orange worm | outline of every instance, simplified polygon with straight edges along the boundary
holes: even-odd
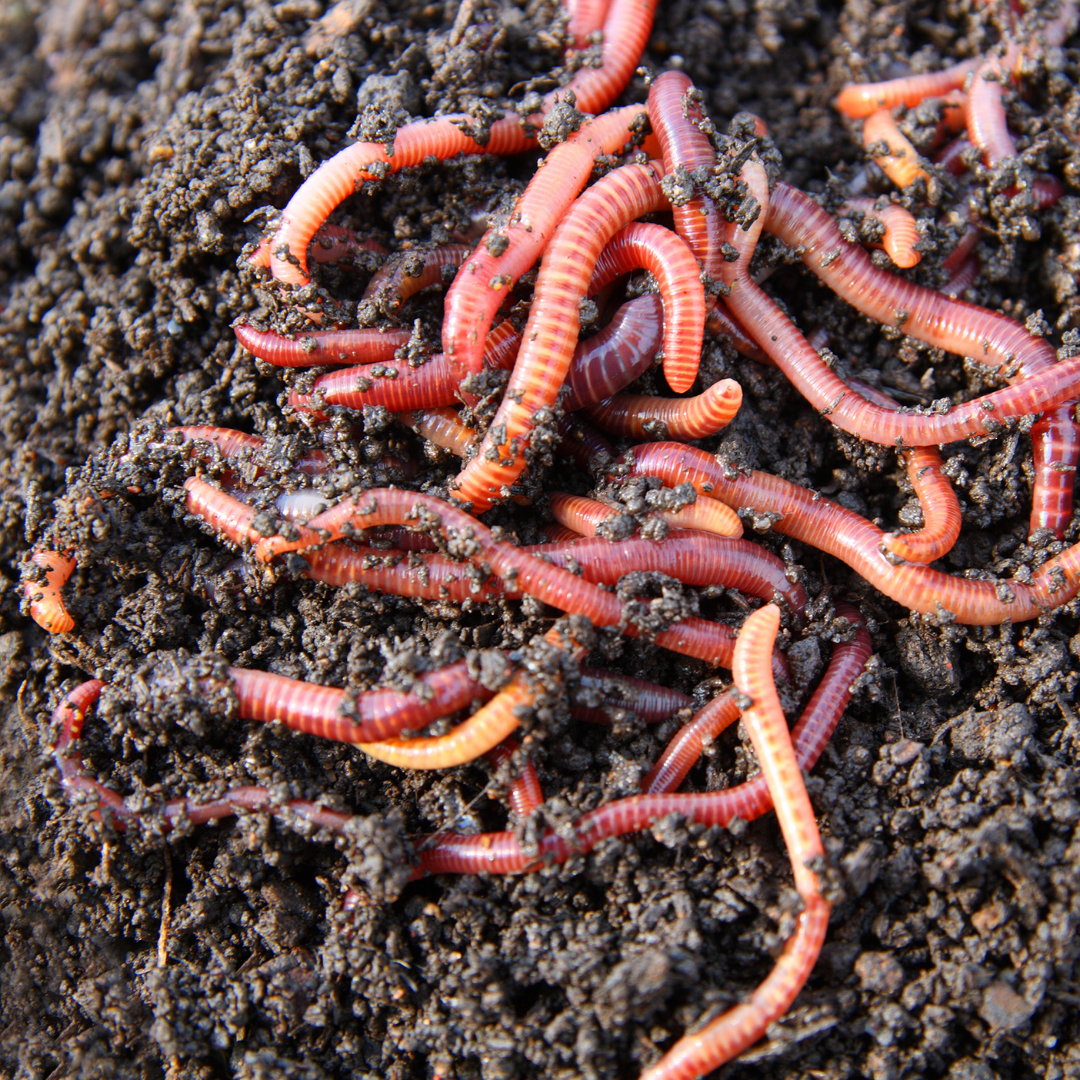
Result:
[[[899,456],[922,509],[924,524],[919,531],[905,534],[891,533],[885,536],[884,547],[893,554],[909,562],[930,563],[944,556],[955,544],[961,529],[961,512],[958,500],[949,480],[943,473],[940,454],[934,446],[899,450]],[[888,396],[858,380],[849,380],[849,385],[868,400],[888,409],[899,409],[898,405]]]
[[[388,254],[387,248],[379,242],[368,238],[362,238],[353,230],[336,225],[324,224],[315,233],[308,251],[309,258],[316,263],[323,264],[335,263],[345,258],[361,252],[384,255]],[[259,243],[248,260],[251,266],[270,269],[272,237],[265,237]]]
[[[982,62],[978,59],[967,60],[940,71],[907,76],[882,82],[863,84],[852,83],[845,86],[834,102],[836,108],[850,118],[863,118],[882,110],[890,110],[901,105],[911,108],[928,98],[942,97],[954,90],[962,89],[968,77]]]
[[[41,550],[34,553],[31,560],[35,566],[44,571],[44,584],[32,578],[24,586],[24,595],[29,604],[29,613],[36,623],[51,634],[70,632],[76,624],[64,605],[61,591],[75,569],[75,560],[56,551]]]
[[[1080,591],[1080,544],[1074,545],[1037,568],[1027,580],[976,580],[948,575],[924,565],[891,562],[882,551],[885,533],[861,516],[809,490],[762,472],[728,476],[713,457],[705,452],[676,443],[646,444],[633,449],[633,462],[627,462],[629,475],[658,475],[671,487],[688,481],[700,492],[722,500],[732,507],[779,515],[772,528],[840,559],[881,592],[903,606],[919,612],[949,618],[966,625],[988,625],[1029,620],[1068,602]]]
[[[476,455],[455,480],[456,496],[479,514],[503,497],[525,468],[525,452],[539,412],[554,406],[569,369],[580,326],[578,303],[585,293],[595,262],[609,239],[628,221],[664,205],[657,175],[653,166],[629,165],[614,170],[588,189],[574,204],[545,249],[519,356],[499,409]]]
[[[812,867],[824,860],[824,850],[772,677],[770,658],[780,619],[779,609],[770,604],[748,616],[736,645],[734,676],[737,689],[748,704],[740,705],[743,721],[755,749],[790,856],[796,888],[804,904],[796,926],[772,972],[747,1001],[741,1003],[693,1034],[685,1035],[661,1060],[642,1074],[642,1080],[696,1080],[731,1059],[758,1040],[771,1022],[783,1015],[805,983],[818,958],[828,924],[830,905],[822,896],[817,872]]]
[[[618,394],[586,409],[587,413],[600,428],[613,435],[638,439],[652,437],[692,441],[713,435],[729,425],[742,404],[742,387],[733,379],[723,379],[709,386],[701,395],[678,399],[632,394]]]
[[[467,426],[461,422],[457,411],[451,408],[443,408],[399,414],[396,418],[411,427],[424,438],[438,446],[448,450],[459,457],[464,457],[477,437],[476,430]]]
[[[699,367],[706,307],[704,292],[697,263],[691,250],[681,238],[661,226],[643,223],[632,223],[617,231],[599,256],[588,292],[593,294],[615,279],[632,270],[642,268],[652,273],[657,280],[664,306],[663,370],[669,386],[675,393],[683,393],[693,385]]]
[[[613,0],[605,24],[601,67],[580,70],[566,87],[546,95],[541,113],[525,122],[509,113],[483,130],[473,118],[460,114],[407,125],[397,131],[390,154],[380,143],[357,143],[336,154],[308,178],[286,206],[271,246],[271,270],[275,279],[289,284],[307,285],[307,245],[333,209],[367,180],[376,180],[431,157],[441,161],[460,154],[514,154],[534,146],[532,130],[541,126],[544,116],[561,97],[572,90],[582,112],[596,114],[606,108],[628,82],[638,62],[652,25],[656,0]],[[476,340],[482,340],[488,327],[483,325]]]
[[[849,198],[841,208],[841,217],[856,214],[880,222],[885,231],[880,244],[896,266],[906,269],[919,264],[922,256],[914,247],[921,239],[914,216],[899,204],[887,203],[879,207],[878,200],[867,198]]]
[[[678,511],[655,511],[654,514],[676,529],[689,530],[695,529],[721,536],[739,538],[743,533],[742,523],[735,513],[715,500],[700,499]],[[620,509],[589,498],[555,492],[550,495],[550,509],[557,522],[582,536],[596,536],[597,527],[603,522],[619,515]],[[722,506],[722,511],[716,514],[716,508]]]
[[[929,174],[920,165],[920,156],[910,141],[900,130],[895,119],[887,109],[871,113],[864,122],[863,133],[864,146],[873,153],[873,159],[889,179],[901,189],[907,188],[917,180],[929,181]],[[879,153],[872,148],[883,142],[887,149],[885,153]]]

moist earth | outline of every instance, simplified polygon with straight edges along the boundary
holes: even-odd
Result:
[[[474,765],[431,776],[386,768],[348,747],[230,718],[226,699],[206,700],[198,679],[228,662],[340,686],[408,685],[416,673],[492,648],[520,649],[551,623],[541,605],[419,602],[312,584],[285,567],[254,582],[229,569],[235,556],[183,511],[182,483],[193,467],[156,438],[170,424],[219,424],[273,437],[267,492],[305,448],[319,445],[337,462],[324,494],[393,481],[437,491],[459,466],[374,409],[311,431],[283,412],[288,387],[311,377],[258,364],[234,343],[233,320],[288,324],[288,311],[243,257],[309,171],[354,137],[386,139],[406,117],[467,110],[480,117],[560,84],[565,33],[555,3],[437,3],[79,0],[50,4],[14,0],[0,7],[0,1066],[3,1076],[405,1078],[634,1077],[686,1030],[741,1000],[768,972],[798,908],[774,817],[720,831],[666,818],[651,831],[524,877],[402,880],[409,835],[505,828],[505,779]],[[869,619],[877,657],[808,784],[832,859],[833,914],[822,959],[788,1016],[723,1076],[846,1078],[1080,1077],[1080,833],[1077,602],[1027,625],[969,629],[909,616],[831,558],[766,531],[754,537],[789,562],[811,594],[810,621],[795,669],[810,682],[828,658],[832,600],[855,600]],[[661,4],[644,65],[685,69],[721,130],[743,109],[765,118],[788,180],[837,205],[848,185],[889,190],[830,101],[845,80],[885,78],[975,55],[999,41],[1011,11],[1005,4],[691,0]],[[1068,193],[1052,211],[1025,217],[1002,194],[1012,180],[981,171],[910,205],[927,223],[919,282],[942,285],[941,261],[964,228],[954,206],[973,198],[983,219],[982,270],[971,296],[1076,348],[1080,100],[1076,41],[1037,63],[1006,104],[1027,163],[1063,178]],[[816,489],[889,527],[918,518],[895,453],[836,432],[779,376],[713,341],[704,356],[706,378],[736,377],[746,392],[739,418],[705,448]],[[984,373],[856,316],[774,243],[759,256],[760,273],[804,329],[823,328],[842,368],[917,404],[994,385]],[[351,198],[334,218],[397,249],[476,236],[479,215],[505,209],[535,167],[532,155],[426,165]],[[611,728],[572,723],[557,696],[523,719],[547,797],[541,821],[556,828],[603,801],[631,792],[681,719],[648,729],[623,714]],[[1055,549],[1026,543],[1031,450],[1022,429],[944,452],[964,510],[964,533],[942,568],[1011,574]],[[64,795],[50,760],[51,714],[65,689],[94,675],[109,683],[83,740],[92,773],[149,808],[142,826],[121,834]],[[347,843],[308,837],[299,823],[259,814],[164,835],[151,808],[182,793],[208,797],[238,783],[263,783],[285,797],[321,797],[359,816]],[[77,629],[52,639],[26,617],[19,581],[36,544],[76,550],[80,566],[66,590]],[[705,701],[719,683],[704,665],[603,634],[595,658],[605,666],[677,686]],[[347,319],[384,317],[356,308],[372,265],[320,267],[309,299]],[[688,781],[698,791],[737,784],[755,765],[734,730],[712,745]],[[441,300],[424,294],[401,313],[419,351],[437,346]],[[551,518],[543,500],[490,515],[524,544]],[[706,615],[738,620],[748,601],[717,587],[690,598]],[[561,463],[554,485],[585,493],[592,479]],[[624,99],[645,99],[641,73]]]

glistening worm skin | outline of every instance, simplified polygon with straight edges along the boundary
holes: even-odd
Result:
[[[458,457],[464,457],[477,437],[476,430],[468,427],[460,421],[457,411],[451,408],[438,409],[400,414],[396,418],[414,429],[419,435],[440,447],[448,450]]]
[[[967,60],[940,71],[907,76],[882,82],[863,84],[847,84],[836,98],[835,107],[850,118],[864,118],[879,110],[890,110],[900,105],[911,108],[928,98],[943,97],[951,91],[962,89],[967,78],[981,63],[980,59]]]
[[[919,156],[913,145],[900,130],[890,111],[882,110],[873,113],[865,119],[863,130],[863,142],[868,151],[877,143],[885,143],[888,153],[873,158],[885,174],[898,188],[905,189],[919,179],[929,182],[929,176],[919,163]]]
[[[843,400],[844,383],[820,366],[812,378],[816,398],[807,393],[811,377],[797,381],[778,358],[777,363],[816,407],[831,410],[828,418],[845,429],[874,441],[929,445],[958,438],[958,426],[968,435],[996,428],[989,406],[999,403],[992,411],[998,417],[1050,411],[1040,424],[1035,442],[1035,478],[1030,529],[1051,528],[1060,539],[1070,518],[1075,469],[1080,459],[1080,433],[1072,413],[1076,389],[1070,386],[1066,369],[1076,358],[1059,362],[1051,345],[1009,318],[913,284],[875,268],[861,248],[845,242],[832,218],[809,198],[784,184],[777,184],[769,203],[767,229],[787,244],[803,248],[803,262],[833,290],[864,313],[929,344],[992,366],[1002,366],[1009,381],[1020,384],[954,408],[939,417],[905,417],[902,427],[886,424],[879,410]],[[801,353],[800,336],[788,322],[782,329],[790,348]],[[771,326],[777,319],[761,300],[755,306]],[[1007,403],[1007,395],[1015,389],[1021,395]],[[1043,395],[1055,383],[1059,389]]]
[[[409,330],[352,329],[323,331],[305,334],[297,338],[289,338],[272,331],[261,331],[242,323],[234,328],[237,339],[241,345],[259,359],[278,367],[308,367],[322,365],[391,362],[397,350],[408,344],[411,335]]]
[[[893,554],[910,562],[928,564],[942,557],[954,546],[959,535],[962,522],[960,506],[950,481],[943,473],[940,454],[934,446],[899,450],[899,456],[922,509],[924,523],[922,529],[912,533],[891,533],[886,535],[884,545]],[[884,408],[892,409],[900,408],[888,396],[857,380],[851,380],[849,384],[862,396]]]
[[[804,906],[793,933],[771,973],[752,996],[695,1033],[684,1036],[656,1065],[643,1072],[641,1080],[696,1080],[736,1056],[759,1039],[772,1021],[783,1015],[805,983],[816,962],[827,930],[830,906],[821,894],[819,879],[812,866],[824,859],[824,850],[772,677],[769,660],[779,624],[780,611],[771,604],[749,615],[739,635],[733,671],[736,687],[752,704],[742,710],[743,722],[755,748],[768,789],[773,797],[778,821],[790,856],[796,888]]]
[[[659,226],[645,223],[632,223],[619,230],[604,249],[597,263],[589,291],[596,292],[611,280],[638,268],[649,270],[658,281],[664,308],[663,368],[668,384],[675,393],[683,393],[693,385],[699,367],[706,309],[704,292],[696,260],[690,249],[680,237]]]
[[[308,252],[311,261],[321,264],[335,263],[360,252],[384,255],[388,254],[387,248],[379,242],[368,238],[362,238],[353,230],[340,226],[325,224],[317,230]],[[272,238],[266,237],[259,243],[249,259],[250,266],[270,269]]]
[[[674,793],[699,758],[705,746],[739,718],[739,710],[734,698],[727,690],[715,697],[693,716],[691,721],[677,732],[642,782],[641,789],[643,795]]]
[[[733,379],[723,379],[711,385],[702,393],[693,397],[676,399],[634,394],[618,394],[587,409],[587,413],[600,428],[613,435],[638,439],[653,437],[693,441],[713,435],[729,425],[737,414],[742,402],[742,387]]]
[[[571,708],[575,718],[603,724],[611,724],[604,709],[624,709],[632,712],[646,723],[657,723],[693,704],[693,699],[688,695],[671,688],[622,674],[582,666],[579,670],[579,689],[571,693]],[[587,694],[599,695],[599,704],[581,705],[581,697]]]
[[[1010,45],[1005,58],[989,57],[976,71],[967,95],[965,110],[969,140],[982,151],[984,163],[989,167],[994,167],[1007,157],[1015,157],[1017,153],[1016,145],[1008,129],[1007,118],[1002,99],[1003,85],[1009,78],[1009,72],[1015,69],[1020,55],[1016,45]]]
[[[671,487],[688,481],[700,492],[722,500],[730,506],[779,515],[772,528],[839,558],[878,590],[903,606],[924,614],[950,613],[960,625],[987,625],[1026,621],[1066,603],[1080,592],[1080,544],[1074,545],[1033,571],[1029,581],[983,581],[947,575],[920,564],[892,564],[881,551],[886,535],[869,521],[811,491],[764,473],[756,472],[728,477],[711,455],[691,447],[671,443],[636,446],[628,474],[660,476]]]
[[[61,591],[75,569],[75,561],[57,551],[36,551],[32,557],[33,564],[44,571],[44,585],[30,579],[24,586],[24,595],[28,602],[30,615],[37,624],[51,634],[70,632],[76,624],[64,605]]]
[[[421,163],[430,156],[442,161],[459,154],[514,154],[535,145],[519,117],[511,113],[491,125],[482,144],[462,132],[472,130],[475,121],[467,116],[454,116],[408,125],[397,131],[390,156],[381,143],[356,143],[321,165],[296,193],[286,207],[271,246],[271,270],[276,280],[302,286],[308,283],[306,255],[309,242],[332,210],[356,190],[358,184]],[[587,113],[600,113],[625,86],[637,64],[652,26],[655,0],[614,0],[604,26],[605,43],[600,68],[580,70],[568,86],[546,96],[539,121],[560,96],[573,89],[580,109]],[[482,341],[486,325],[479,334]]]
[[[921,261],[921,253],[915,250],[915,245],[922,239],[911,213],[900,205],[890,202],[880,208],[874,198],[851,198],[846,200],[841,210],[842,217],[857,214],[880,222],[886,228],[880,244],[895,265],[905,269],[913,267]]]
[[[512,810],[522,818],[526,818],[536,810],[544,801],[541,785],[532,762],[526,759],[521,767],[519,775],[512,781],[507,794],[507,799]],[[518,747],[517,741],[510,737],[484,755],[492,768],[497,769],[511,758]]]
[[[609,239],[625,224],[644,213],[660,208],[664,204],[656,173],[650,166],[628,165],[609,173],[581,196],[559,226],[544,253],[521,349],[501,404],[477,455],[455,479],[456,495],[480,514],[500,499],[525,468],[525,452],[539,411],[554,406],[569,367],[580,330],[579,301],[585,295],[594,264]]]
[[[321,411],[330,405],[360,410],[364,405],[383,406],[393,413],[449,406],[458,399],[450,365],[443,354],[436,354],[417,367],[412,366],[409,360],[392,360],[327,373],[316,378],[311,393],[290,392],[289,403],[292,408],[313,414],[316,420],[326,415]]]
[[[466,245],[446,244],[422,252],[414,251],[400,252],[393,256],[373,275],[364,292],[363,299],[374,301],[381,311],[387,314],[396,314],[405,301],[422,290],[442,282],[444,267],[458,268],[471,251]]]
[[[443,349],[452,362],[458,380],[481,370],[480,346],[497,310],[514,284],[550,246],[553,235],[575,197],[585,187],[598,156],[619,152],[629,138],[630,128],[644,113],[642,106],[629,106],[590,121],[549,153],[543,168],[536,172],[515,207],[507,228],[488,232],[472,255],[464,262],[447,296],[442,336]]]
[[[739,538],[743,533],[743,526],[737,515],[724,505],[722,513],[716,513],[715,508],[723,505],[712,499],[698,499],[692,504],[678,511],[659,511],[653,512],[669,525],[678,529],[696,529],[721,536]],[[620,514],[620,509],[589,498],[554,492],[550,494],[550,509],[557,522],[582,536],[589,537],[596,536],[598,525]]]

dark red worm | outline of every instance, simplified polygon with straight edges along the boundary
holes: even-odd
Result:
[[[481,134],[482,143],[465,133],[476,131],[476,121],[462,114],[411,124],[397,130],[390,154],[381,143],[357,143],[338,153],[308,178],[286,206],[271,246],[271,270],[276,280],[301,286],[308,283],[306,255],[309,243],[329,214],[365,181],[377,179],[432,158],[442,161],[459,154],[513,154],[534,146],[532,128],[515,115],[509,113]],[[601,67],[579,70],[567,87],[546,96],[541,114],[529,121],[541,121],[560,96],[571,90],[575,93],[578,107],[585,113],[600,113],[626,85],[636,66],[652,26],[655,0],[613,0],[604,27],[604,42]],[[478,340],[482,341],[489,326],[478,329]]]
[[[768,230],[788,244],[802,248],[804,263],[833,290],[864,313],[929,344],[1004,370],[1003,374],[1014,385],[934,416],[888,415],[849,391],[804,342],[800,334],[746,275],[744,262],[740,260],[742,286],[730,302],[752,308],[759,323],[755,334],[800,391],[838,427],[876,442],[930,445],[997,430],[1003,418],[1046,412],[1034,442],[1035,472],[1031,529],[1050,528],[1060,539],[1071,516],[1072,483],[1080,455],[1080,440],[1073,416],[1073,401],[1080,393],[1074,374],[1077,357],[1059,362],[1052,346],[1010,318],[911,283],[875,267],[862,249],[845,241],[832,218],[807,196],[779,183],[768,201]]]
[[[571,711],[575,718],[606,725],[612,723],[606,709],[629,710],[646,723],[658,723],[693,704],[693,699],[680,691],[641,679],[612,672],[581,666],[579,688],[571,693]],[[579,703],[582,695],[594,695],[600,700],[595,704],[586,705]]]
[[[530,760],[526,759],[521,765],[519,775],[511,782],[507,795],[507,799],[513,812],[524,818],[533,813],[544,801],[543,793],[535,768]],[[512,756],[519,748],[516,739],[508,738],[484,755],[489,764],[496,770],[506,762],[511,760]]]
[[[981,265],[977,256],[970,255],[955,266],[948,280],[941,290],[945,296],[953,298],[962,298],[964,294],[974,283],[980,273]]]
[[[664,306],[663,368],[668,384],[675,393],[683,393],[693,385],[700,361],[706,307],[704,291],[694,254],[682,239],[661,226],[643,223],[632,223],[619,230],[608,243],[597,262],[589,289],[590,295],[622,275],[638,268],[649,270],[657,280]]]
[[[943,473],[940,454],[934,446],[899,450],[900,458],[920,504],[924,519],[923,527],[915,533],[887,533],[883,544],[891,553],[910,562],[931,563],[951,550],[959,536],[962,520],[959,503],[950,481]],[[849,385],[865,398],[884,408],[899,409],[898,405],[883,393],[857,380],[850,380]]]
[[[583,470],[602,469],[615,458],[614,448],[608,439],[577,415],[570,417],[563,417],[558,423],[559,442],[556,449],[559,454],[572,460]]]
[[[924,565],[891,562],[882,551],[885,535],[882,530],[857,514],[810,491],[760,471],[729,476],[709,453],[675,443],[645,444],[633,449],[633,462],[626,461],[628,475],[659,476],[669,487],[690,482],[699,492],[722,500],[732,507],[779,515],[772,528],[840,559],[881,592],[901,605],[925,614],[954,616],[959,624],[982,625],[1027,621],[1066,603],[1080,592],[1080,544],[1074,545],[1036,569],[1028,580],[976,580],[947,575]]]

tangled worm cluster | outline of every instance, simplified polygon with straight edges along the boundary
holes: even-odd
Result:
[[[465,463],[442,496],[398,487],[371,488],[326,508],[315,490],[281,491],[270,526],[251,491],[264,447],[261,437],[219,428],[174,428],[162,438],[193,467],[186,485],[186,511],[245,553],[245,567],[286,562],[306,578],[410,597],[474,602],[530,596],[560,613],[541,643],[560,679],[588,685],[647,720],[664,719],[690,703],[673,690],[581,665],[593,648],[595,627],[608,627],[733,672],[734,686],[698,711],[656,762],[637,793],[584,814],[571,836],[548,831],[529,849],[515,832],[418,837],[412,873],[519,873],[589,851],[602,840],[647,828],[670,813],[708,826],[755,818],[775,806],[803,908],[774,970],[751,998],[675,1044],[645,1075],[651,1080],[701,1077],[754,1043],[795,998],[816,962],[830,915],[820,876],[824,851],[801,773],[817,762],[871,653],[864,618],[853,605],[834,606],[844,633],[815,692],[789,734],[776,692],[789,667],[776,642],[781,620],[800,627],[807,599],[779,559],[741,537],[743,517],[768,518],[773,529],[842,560],[885,596],[914,611],[977,626],[1032,619],[1080,592],[1080,544],[1063,549],[1022,580],[1004,582],[952,576],[931,567],[959,538],[960,509],[936,448],[946,442],[997,435],[1017,420],[1031,422],[1033,473],[1030,531],[1062,540],[1072,516],[1073,477],[1080,454],[1080,357],[1059,358],[1049,343],[1007,317],[957,299],[977,272],[975,219],[947,261],[952,278],[942,292],[918,285],[878,265],[815,200],[777,179],[759,120],[740,125],[744,137],[718,138],[688,77],[672,70],[653,79],[647,103],[605,111],[628,83],[650,33],[654,2],[613,0],[574,8],[570,32],[578,44],[602,34],[601,65],[581,70],[532,117],[508,114],[480,131],[469,117],[447,117],[400,127],[391,146],[357,142],[320,167],[300,188],[250,262],[268,273],[312,328],[296,338],[241,324],[236,337],[254,356],[281,367],[334,367],[289,394],[291,412],[312,427],[365,408],[380,408]],[[259,671],[231,667],[222,679],[243,719],[278,722],[311,735],[354,744],[371,757],[406,769],[442,769],[478,760],[520,763],[508,797],[513,812],[527,817],[544,801],[539,781],[513,736],[542,689],[507,656],[498,688],[461,662],[422,676],[413,691],[372,690],[356,695]],[[382,257],[380,246],[326,220],[359,185],[422,163],[467,154],[515,154],[541,141],[550,152],[505,222],[490,228],[476,247],[454,244],[384,260],[364,298],[394,315],[416,294],[457,271],[446,297],[441,353],[415,361],[408,331],[329,327],[313,303],[309,263],[335,263],[361,250]],[[705,331],[724,334],[745,357],[776,366],[828,422],[861,439],[897,449],[923,510],[921,530],[889,533],[851,510],[770,474],[732,470],[691,443],[716,434],[737,416],[743,390],[728,378],[685,398],[626,393],[659,355],[670,391],[683,395],[695,386]],[[847,87],[836,107],[864,123],[864,139],[889,180],[915,198],[929,194],[936,167],[960,172],[978,156],[990,168],[1016,156],[1000,95],[1035,50],[1065,40],[1072,8],[1037,33],[1003,42],[1002,54],[891,83]],[[917,340],[999,370],[1006,386],[959,404],[905,410],[875,386],[842,377],[751,272],[762,231],[785,243],[821,281],[861,312]],[[56,761],[65,786],[122,830],[144,813],[90,774],[79,757],[79,736],[104,684],[95,678],[71,691],[57,709]],[[686,614],[660,627],[642,618],[633,576],[648,573],[691,586],[725,586],[762,602],[739,629]],[[305,800],[281,801],[266,787],[244,785],[206,803],[175,796],[159,811],[166,828],[260,810],[291,814],[333,834],[345,831],[351,816]],[[742,715],[762,772],[739,788],[701,795],[676,792],[705,745]],[[75,629],[60,592],[75,568],[71,554],[44,547],[34,553],[26,593],[32,618],[53,634]],[[919,234],[909,213],[891,201],[850,198],[842,213],[875,222],[884,251],[899,269],[917,264]],[[546,544],[517,547],[479,519],[499,503],[532,500],[542,489],[556,523]],[[638,477],[656,478],[678,496],[641,531],[620,536],[620,514],[611,494]],[[582,300],[608,305],[613,282],[644,269],[657,287],[618,307],[602,332],[579,342]],[[893,110],[931,102],[941,113],[938,163],[926,164],[900,130]],[[591,497],[543,488],[551,447],[599,483]],[[1010,196],[1046,206],[1062,193],[1053,177],[1036,177]],[[526,320],[511,308],[516,284],[540,261]],[[432,722],[479,705],[445,735],[408,738]],[[483,398],[501,381],[501,400],[485,430],[474,425]],[[296,473],[318,477],[333,466],[315,451],[296,464]],[[674,228],[637,219],[669,213]]]

